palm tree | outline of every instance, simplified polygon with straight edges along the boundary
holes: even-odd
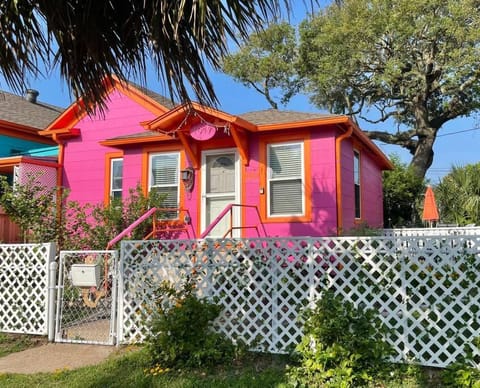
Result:
[[[435,189],[435,193],[440,210],[440,215],[442,222],[453,223],[464,225],[473,223],[480,224],[480,163],[468,165],[462,167],[453,167],[450,173],[444,177]]]
[[[218,102],[203,61],[208,62],[217,70],[222,58],[227,52],[229,39],[246,38],[251,31],[260,29],[269,17],[277,16],[280,12],[280,3],[285,4],[288,11],[289,0],[282,0],[126,0],[3,0],[0,4],[0,72],[10,87],[19,92],[25,90],[28,77],[40,75],[45,62],[47,71],[57,66],[75,97],[83,96],[87,103],[96,102],[101,109],[105,107],[105,88],[114,76],[122,81],[132,78],[144,80],[147,63],[151,60],[156,69],[158,78],[162,80],[172,99],[179,99],[183,102],[189,101],[187,84],[190,84],[199,102],[214,105]]]

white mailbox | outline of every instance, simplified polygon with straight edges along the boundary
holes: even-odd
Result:
[[[100,283],[100,265],[96,264],[73,264],[71,268],[71,277],[73,286],[84,287],[99,287]]]

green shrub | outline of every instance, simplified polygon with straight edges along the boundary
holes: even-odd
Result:
[[[442,382],[445,387],[472,388],[480,388],[480,370],[474,366],[479,364],[479,357],[474,354],[472,347],[476,348],[477,352],[480,348],[480,336],[473,339],[472,344],[466,344],[464,349],[465,355],[464,357],[460,357],[457,361],[445,368],[442,374]]]
[[[147,347],[153,363],[157,363],[165,367],[188,367],[211,366],[231,361],[235,358],[236,346],[222,334],[215,332],[212,327],[212,323],[220,314],[222,307],[205,299],[198,298],[195,294],[195,284],[191,279],[187,279],[183,285],[177,290],[173,284],[165,280],[155,292],[155,305],[147,322],[151,333],[146,340]]]
[[[447,367],[442,373],[442,382],[444,387],[461,388],[480,388],[480,370],[474,367],[463,361],[459,361],[452,364]]]
[[[130,189],[127,197],[122,200],[113,201],[107,205],[100,204],[92,205],[91,204],[81,205],[74,201],[67,202],[65,206],[64,215],[64,234],[62,244],[62,249],[74,250],[79,249],[105,249],[109,241],[130,225],[152,207],[161,207],[163,200],[163,195],[153,191],[147,196],[144,195],[140,186],[134,189]],[[127,238],[140,240],[152,229],[152,219],[150,218],[137,226]]]
[[[380,323],[373,310],[358,308],[327,290],[314,307],[305,311],[304,337],[296,349],[294,356],[298,361],[298,366],[289,367],[287,372],[290,382],[296,387],[356,387],[368,384],[377,375],[385,371],[388,364],[386,360],[392,353],[392,348],[383,339],[386,330]]]

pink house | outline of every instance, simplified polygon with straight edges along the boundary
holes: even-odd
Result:
[[[140,184],[144,191],[156,190],[166,195],[164,207],[181,209],[170,213],[168,223],[175,225],[189,237],[222,236],[310,236],[333,235],[350,229],[363,222],[373,227],[383,227],[382,186],[382,170],[391,169],[393,165],[347,116],[269,110],[233,115],[197,104],[174,106],[164,97],[130,84],[124,85],[117,82],[110,86],[108,108],[103,116],[90,117],[85,114],[81,100],[74,103],[42,133],[51,138],[59,145],[59,161],[63,186],[70,190],[70,199],[85,203],[109,202],[113,198],[125,196],[128,191]]]

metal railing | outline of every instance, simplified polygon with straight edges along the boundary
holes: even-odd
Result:
[[[224,238],[228,236],[233,237],[233,231],[240,229],[255,229],[259,237],[268,237],[266,230],[261,220],[260,214],[258,210],[257,206],[253,205],[237,204],[228,204],[225,208],[207,227],[200,236],[200,239],[204,239],[227,214],[230,214],[229,227],[226,233],[222,237]],[[233,226],[233,207],[248,208],[255,209],[258,219],[259,225],[243,226]],[[260,225],[263,230],[263,236],[261,235],[258,226]]]

